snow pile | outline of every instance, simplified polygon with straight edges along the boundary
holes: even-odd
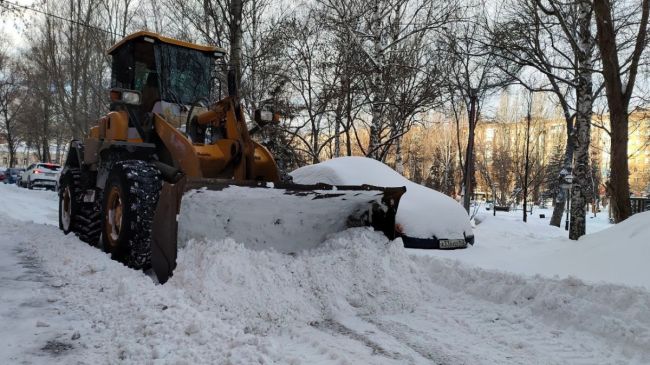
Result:
[[[569,278],[561,280],[543,278],[539,276],[528,278],[498,271],[491,271],[478,268],[470,268],[453,261],[432,261],[424,257],[417,257],[427,269],[427,276],[444,278],[437,282],[453,291],[461,291],[472,296],[495,303],[512,305],[530,311],[533,315],[543,317],[548,322],[558,326],[570,326],[617,342],[635,352],[650,348],[650,292],[612,284],[589,285],[576,278]]]
[[[25,353],[3,361],[0,351],[0,363],[59,363],[184,364],[199,363],[240,364],[263,363],[293,364],[332,363],[413,364],[446,363],[487,364],[650,363],[650,291],[609,284],[588,284],[572,277],[562,280],[518,275],[474,267],[404,249],[399,239],[393,242],[365,227],[333,234],[320,247],[291,256],[269,251],[251,250],[235,240],[191,241],[180,251],[175,274],[166,285],[159,285],[141,272],[130,270],[70,235],[64,237],[55,226],[16,221],[0,211],[0,252],[9,255],[20,247],[34,273],[18,272],[18,276],[38,275],[48,290],[34,291],[32,299],[43,302],[42,314],[22,327]],[[555,242],[552,249],[587,244],[599,245],[630,244],[629,256],[642,251],[647,233],[647,214],[634,217],[612,230],[574,242],[559,239],[563,230],[540,239],[535,232],[544,232],[543,224],[511,226],[509,235],[494,232],[493,240],[509,248],[534,242],[535,247]],[[23,311],[29,304],[22,305],[27,293],[15,291],[20,282],[2,286],[2,298],[11,298],[6,303],[0,300],[0,323],[17,323],[5,320],[8,307]],[[66,349],[63,354],[44,354],[45,340],[58,340]],[[489,249],[487,242],[472,250],[454,251],[459,255]],[[0,260],[5,276],[12,276],[8,260]],[[0,335],[8,337],[18,330],[0,327]],[[493,231],[500,221],[495,218],[493,227],[487,221],[480,225]],[[49,329],[34,337],[35,328]],[[22,192],[9,191],[16,198]],[[18,318],[33,312],[24,312]]]
[[[183,289],[168,285],[163,286],[155,284],[151,278],[137,271],[131,270],[112,260],[100,250],[82,243],[71,235],[63,237],[54,227],[36,225],[26,232],[21,232],[20,244],[38,255],[40,263],[52,277],[51,286],[58,289],[57,298],[67,305],[66,314],[74,313],[87,320],[73,322],[69,332],[79,332],[80,338],[69,355],[74,356],[78,360],[66,363],[106,363],[139,364],[155,361],[165,363],[184,364],[205,363],[208,359],[215,363],[227,363],[235,359],[240,363],[269,362],[268,353],[259,337],[245,333],[241,327],[225,322],[217,312],[204,312],[187,299]],[[53,317],[47,320],[50,324],[65,327],[70,326],[66,319]],[[50,244],[46,237],[56,238],[56,244]],[[13,237],[19,237],[15,232],[11,232]]]
[[[535,213],[530,215],[527,223],[522,222],[522,212],[497,212],[496,216],[482,214],[484,219],[475,229],[476,238],[482,242],[471,250],[446,251],[434,250],[411,250],[413,255],[432,256],[452,259],[479,267],[530,275],[539,275],[562,278],[575,277],[588,282],[603,282],[650,289],[650,212],[640,213],[617,225],[609,224],[605,213],[587,220],[587,234],[577,241],[568,239],[568,232],[564,230],[564,223],[560,229],[549,225],[550,209],[536,209]],[[539,213],[545,213],[546,218],[540,218]]]
[[[379,161],[362,157],[340,157],[312,165],[303,167],[293,171],[291,175],[296,183],[306,184],[325,183],[333,185],[356,185],[365,184],[388,187],[406,186],[407,190],[401,199],[395,221],[402,226],[405,233],[411,237],[428,238],[434,235],[439,238],[463,238],[463,234],[472,235],[472,230],[467,213],[460,204],[451,198],[441,193],[410,181]]]
[[[163,286],[155,284],[152,279],[109,259],[106,254],[69,236],[61,236],[57,228],[43,225],[12,225],[0,221],[4,234],[36,256],[50,278],[64,315],[46,320],[54,328],[64,328],[68,342],[72,333],[80,333],[65,357],[66,363],[307,363],[335,361],[336,356],[344,363],[429,363],[437,359],[452,359],[444,363],[567,363],[567,358],[597,352],[587,363],[624,362],[647,363],[650,358],[650,293],[613,285],[586,285],[576,280],[527,279],[520,276],[468,267],[436,258],[412,256],[398,241],[389,242],[381,234],[362,227],[331,236],[320,248],[292,256],[266,251],[250,250],[231,240],[206,242],[192,241],[180,252],[176,274]],[[601,356],[615,350],[607,361]]]
[[[605,281],[640,286],[650,289],[650,211],[634,215],[622,222],[602,231],[584,236],[576,242],[570,242],[562,249],[541,257],[532,267],[541,269],[540,263],[548,263],[546,270],[560,276],[574,276],[593,281]]]
[[[0,182],[0,189],[2,200],[3,209],[13,218],[22,221],[32,221],[36,223],[51,223],[58,224],[58,195],[52,191],[36,189],[32,190],[21,188],[14,184],[5,184]]]
[[[382,235],[367,228],[357,228],[337,234],[317,249],[303,252],[294,256],[271,251],[250,250],[230,239],[218,241],[191,241],[179,254],[177,270],[168,284],[185,289],[186,293],[197,303],[204,303],[211,308],[217,307],[225,318],[241,321],[256,331],[266,331],[271,326],[286,326],[294,322],[307,323],[331,318],[336,315],[355,313],[368,314],[379,312],[394,312],[411,311],[427,297],[421,282],[424,278],[404,250],[400,240],[390,242]]]

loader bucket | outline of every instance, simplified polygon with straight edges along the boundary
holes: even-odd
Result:
[[[175,184],[164,183],[154,217],[152,231],[152,266],[160,282],[164,283],[171,275],[176,265],[177,249],[183,247],[189,239],[206,240],[217,240],[229,237],[251,249],[268,249],[286,253],[295,253],[318,246],[330,234],[358,226],[371,226],[381,231],[391,239],[395,238],[395,216],[401,195],[406,191],[406,187],[344,186],[334,186],[325,184],[303,185],[288,183],[271,183],[251,181],[241,182],[218,179],[183,179]]]

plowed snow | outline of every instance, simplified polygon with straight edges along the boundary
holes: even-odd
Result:
[[[555,280],[480,269],[433,257],[411,255],[398,241],[388,242],[383,236],[365,229],[352,229],[333,236],[319,248],[291,256],[273,252],[251,250],[229,239],[209,242],[192,241],[180,252],[177,274],[164,286],[155,284],[150,277],[110,260],[108,256],[71,236],[63,236],[55,226],[18,221],[1,212],[0,231],[2,302],[2,323],[14,323],[0,327],[0,336],[5,339],[0,355],[0,363],[81,363],[240,364],[263,363],[296,364],[645,364],[650,363],[650,293],[642,289],[606,284],[586,284],[576,279]],[[24,303],[38,303],[38,310],[27,309]],[[28,279],[29,288],[16,284]],[[48,199],[44,210],[53,209]],[[20,194],[4,188],[3,193]]]

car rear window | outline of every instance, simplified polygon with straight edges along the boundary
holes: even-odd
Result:
[[[60,166],[55,164],[40,164],[39,163],[38,168],[42,168],[54,171],[58,171],[60,168]]]

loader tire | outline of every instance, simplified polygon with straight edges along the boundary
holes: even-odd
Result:
[[[81,173],[79,169],[70,169],[61,179],[58,189],[59,193],[59,228],[66,234],[73,232],[83,241],[94,246],[98,245],[101,232],[101,216],[99,203],[93,202],[84,202],[83,196],[84,192],[81,186]]]
[[[99,203],[81,203],[79,210],[80,214],[76,218],[76,232],[80,240],[81,240],[93,246],[99,246],[101,231],[101,212]]]
[[[128,160],[117,162],[113,165],[105,186],[102,202],[102,234],[104,249],[111,254],[112,258],[134,269],[148,269],[151,265],[151,225],[162,183],[159,170],[153,165],[141,160]]]
[[[61,178],[61,182],[59,188],[59,208],[58,212],[59,218],[59,227],[66,235],[73,231],[76,221],[76,217],[78,213],[78,188],[75,184],[72,173],[67,173]]]

